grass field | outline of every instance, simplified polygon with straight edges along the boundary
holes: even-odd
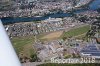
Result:
[[[28,56],[32,54],[33,52],[34,54],[34,51],[32,45],[34,42],[34,36],[28,36],[24,37],[13,37],[11,40],[12,43],[18,55],[21,53],[22,53],[26,56]]]
[[[53,32],[43,36],[42,37],[41,39],[52,40],[60,37],[63,33],[63,31],[55,31],[57,32]]]
[[[86,33],[90,28],[90,26],[88,25],[86,26],[85,26],[73,29],[72,29],[67,32],[63,32],[65,33],[61,36],[64,37],[71,37],[75,36],[75,37],[82,34]]]
[[[54,63],[56,64],[52,63],[48,63],[46,64],[36,65],[39,66],[100,66],[100,64],[98,63],[96,63],[92,64],[94,63],[84,64],[86,63],[80,64],[58,64]]]

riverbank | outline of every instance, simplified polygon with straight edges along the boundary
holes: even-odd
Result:
[[[98,8],[97,6],[100,4],[95,4],[100,2],[100,0],[96,0],[94,1],[93,2],[91,1],[92,2],[88,4],[89,8],[90,9],[81,9],[73,10],[70,14],[69,12],[67,13],[62,13],[48,14],[47,15],[40,17],[14,17],[16,18],[12,17],[8,17],[4,18],[1,19],[3,23],[3,24],[7,24],[21,22],[25,22],[38,21],[44,20],[49,18],[49,17],[53,18],[57,18],[61,17],[59,18],[68,17],[72,17],[74,12],[75,15],[75,13],[79,13],[90,10],[94,10],[95,9],[93,8],[96,7],[96,8],[95,8],[96,11],[96,9],[97,8]],[[94,6],[91,5],[95,5],[96,6]],[[96,3],[94,3],[94,2],[95,2]]]

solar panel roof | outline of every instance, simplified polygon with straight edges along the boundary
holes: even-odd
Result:
[[[87,46],[80,51],[80,52],[85,54],[89,54],[93,56],[100,56],[100,51],[96,45],[97,44],[91,44]]]

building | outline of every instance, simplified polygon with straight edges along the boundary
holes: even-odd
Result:
[[[63,45],[60,45],[59,42],[61,40],[55,40],[53,41],[47,42],[43,44],[35,44],[35,46],[37,53],[38,58],[42,61],[49,60],[53,57],[63,57],[62,53],[63,55],[63,48],[64,50]]]
[[[96,44],[89,44],[83,48],[80,52],[80,55],[83,57],[89,57],[96,58],[100,58],[100,50]]]
[[[28,3],[33,2],[38,0],[27,0]]]
[[[96,38],[97,43],[100,44],[100,38]]]
[[[43,21],[46,22],[58,22],[62,21],[62,18],[54,18],[48,17],[50,18]]]

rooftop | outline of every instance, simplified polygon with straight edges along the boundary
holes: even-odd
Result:
[[[82,54],[87,55],[87,54],[91,56],[100,56],[100,48],[99,50],[96,44],[90,44],[86,46],[80,51],[81,53]]]

